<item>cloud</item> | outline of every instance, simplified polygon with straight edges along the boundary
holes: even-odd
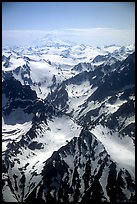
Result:
[[[45,30],[3,30],[2,33],[2,39],[3,45],[9,45],[7,44],[14,45],[27,45],[28,43],[30,44],[35,40],[43,37],[47,34],[52,34],[58,36],[65,35],[65,33],[62,29],[62,31],[56,30],[49,30],[51,31]]]
[[[40,34],[44,35],[45,34],[50,34],[48,33],[58,35],[65,34],[65,31],[61,30],[62,31],[56,30],[3,30],[2,32],[4,36],[5,34],[12,35],[22,35],[26,34],[24,35],[35,34]]]
[[[70,28],[72,29],[67,29],[65,30],[68,36],[69,35],[73,35],[73,36],[81,38],[86,39],[86,41],[90,41],[93,44],[102,44],[100,45],[115,43],[115,44],[124,45],[131,44],[135,42],[135,31],[134,29],[130,30],[126,29],[122,29],[106,28],[80,28]]]
[[[82,29],[78,28],[69,28],[71,29],[66,29],[66,32],[69,32],[67,33],[72,35],[76,35],[80,36],[78,35],[91,36],[111,36],[109,35],[114,36],[115,34],[118,35],[124,34],[127,35],[134,34],[135,32],[135,30],[118,29],[108,28],[95,28],[87,29],[89,28],[85,29],[81,28]]]
[[[30,43],[35,40],[45,36],[47,34],[52,34],[60,38],[71,40],[75,42],[88,44],[98,46],[96,45],[101,45],[115,43],[115,44],[124,45],[131,44],[135,42],[135,30],[122,29],[106,28],[102,28],[98,27],[100,28],[71,28],[59,30],[56,29],[52,30],[13,30],[3,31],[2,34],[3,44],[14,44],[18,45],[22,44],[26,44]]]

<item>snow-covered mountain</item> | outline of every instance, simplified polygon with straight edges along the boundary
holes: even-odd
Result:
[[[32,44],[33,47],[37,47],[38,48],[39,46],[40,50],[42,48],[48,47],[46,48],[51,47],[52,49],[54,48],[58,48],[63,47],[67,48],[77,45],[77,44],[68,40],[62,40],[56,37],[56,36],[52,34],[48,34],[46,35],[42,38],[35,40]]]
[[[98,48],[93,48],[90,46],[86,46],[82,44],[80,45],[68,41],[56,39],[56,37],[52,35],[48,35],[43,38],[37,41],[30,47],[17,47],[13,48],[7,47],[3,49],[2,62],[2,70],[6,73],[11,72],[17,80],[20,80],[22,84],[28,84],[32,86],[37,85],[39,81],[44,84],[47,79],[47,87],[51,85],[52,83],[53,72],[56,77],[58,83],[62,82],[63,80],[71,77],[82,71],[88,70],[102,64],[106,64],[108,65],[113,64],[118,61],[120,61],[124,59],[135,50],[135,46],[131,45],[124,47],[114,45],[112,46],[105,46],[101,48],[97,47]],[[85,63],[91,63],[88,67],[84,66]],[[37,73],[41,72],[44,74],[40,75]],[[37,88],[43,89],[38,86]],[[77,68],[80,66],[82,68]]]
[[[3,49],[2,58],[2,189],[3,201],[8,202],[34,202],[38,201],[45,202],[69,202],[73,201],[84,202],[131,202],[135,201],[135,117],[134,109],[135,105],[135,60],[134,45],[124,47],[113,45],[95,48],[66,41],[59,40],[51,35],[48,35],[43,38],[33,43],[32,47],[17,47],[11,48],[7,47]]]
[[[116,64],[117,67],[107,66],[102,65],[98,67],[93,71],[83,72],[65,81],[53,92],[48,96],[48,100],[52,101],[55,107],[70,115],[74,119],[83,127],[88,127],[89,130],[96,135],[99,139],[113,155],[117,162],[122,163],[124,166],[123,160],[123,156],[126,152],[130,156],[126,158],[125,162],[126,168],[131,167],[131,171],[133,170],[134,162],[134,151],[135,129],[135,115],[134,111],[135,107],[135,91],[134,87],[135,79],[134,73],[135,67],[135,52],[125,60]],[[119,146],[119,150],[114,150],[113,147]],[[59,94],[61,90],[64,94]],[[120,158],[119,153],[122,153]]]

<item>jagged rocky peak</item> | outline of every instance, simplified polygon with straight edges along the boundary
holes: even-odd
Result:
[[[82,203],[91,201],[96,202],[113,202],[128,201],[132,200],[132,193],[128,190],[129,194],[127,199],[126,194],[126,185],[129,184],[130,179],[130,186],[133,190],[134,186],[134,182],[129,175],[128,171],[120,169],[117,166],[111,159],[107,152],[101,143],[97,140],[95,136],[88,131],[85,127],[81,132],[78,138],[74,137],[67,145],[61,148],[56,152],[54,152],[51,158],[46,161],[42,172],[43,178],[41,183],[34,190],[28,197],[25,201],[29,202],[31,201],[52,202],[50,201],[59,202],[82,202]]]
[[[2,89],[2,168],[2,196],[4,202],[64,202],[80,202],[84,203],[94,202],[135,202],[135,196],[135,116],[135,56],[132,45],[122,48],[114,45],[103,48],[92,49],[90,46],[74,45],[73,47],[72,43],[59,41],[48,35],[38,45],[30,48],[21,48],[17,47],[13,49],[6,48],[3,52],[2,72],[3,76]],[[8,58],[9,62],[6,69],[4,64]]]
[[[73,70],[76,71],[81,72],[85,71],[89,71],[93,68],[92,67],[91,63],[80,63],[76,65],[72,68],[72,72]]]
[[[14,100],[16,98],[24,99],[28,98],[26,99],[32,99],[30,100],[36,99],[37,96],[35,91],[32,90],[29,85],[26,85],[22,86],[22,84],[12,76],[13,77],[11,77],[7,79],[2,82],[2,93],[3,93],[10,99]]]

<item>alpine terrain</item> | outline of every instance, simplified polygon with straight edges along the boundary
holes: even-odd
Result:
[[[135,45],[130,45],[126,46],[112,45],[94,48],[83,44],[78,44],[68,41],[59,40],[55,36],[48,34],[43,38],[36,41],[30,46],[18,47],[17,46],[11,47],[7,46],[2,48],[2,198],[4,202],[28,202],[32,203],[39,202],[73,202],[73,201],[85,203],[92,202],[135,202],[135,91]]]

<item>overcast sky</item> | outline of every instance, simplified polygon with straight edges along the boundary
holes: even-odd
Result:
[[[2,2],[2,39],[3,45],[9,44],[12,45],[23,45],[30,43],[34,40],[38,38],[43,36],[48,33],[54,33],[57,37],[67,39],[75,42],[87,44],[94,46],[99,46],[113,44],[126,45],[131,44],[135,42],[135,2]]]

